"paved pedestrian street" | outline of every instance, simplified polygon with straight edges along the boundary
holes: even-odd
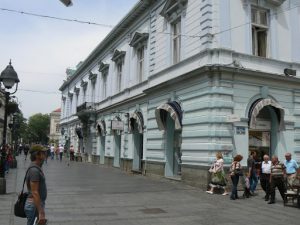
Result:
[[[62,225],[146,225],[150,224],[161,225],[214,225],[218,224],[227,225],[241,224],[250,225],[274,225],[278,224],[298,225],[300,220],[300,209],[292,207],[284,207],[282,201],[277,192],[277,204],[269,205],[262,199],[263,193],[250,199],[230,200],[229,196],[215,195],[210,195],[197,188],[188,186],[176,181],[167,180],[163,178],[149,177],[128,174],[121,171],[119,169],[85,163],[72,162],[69,166],[66,161],[60,162],[54,159],[44,166],[48,188],[48,198],[46,204],[46,216],[49,220],[49,224]],[[18,159],[18,168],[10,170],[7,176],[7,195],[0,195],[0,225],[26,225],[26,219],[14,217],[13,212],[13,205],[16,199],[16,192],[20,192],[25,170],[29,166],[29,161],[24,162],[22,155]]]

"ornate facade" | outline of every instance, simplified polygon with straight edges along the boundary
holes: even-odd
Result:
[[[60,124],[66,131],[65,135],[75,147],[80,155],[84,154],[91,161],[116,167],[126,170],[138,171],[145,174],[149,173],[182,180],[191,184],[207,185],[207,170],[218,150],[224,153],[226,163],[230,162],[233,156],[238,153],[247,158],[249,151],[256,151],[260,157],[265,153],[283,158],[285,152],[292,152],[298,161],[300,157],[300,73],[300,14],[297,1],[251,0],[232,1],[228,0],[162,0],[158,1],[144,0],[137,4],[94,50],[60,88],[62,95],[62,111]]]

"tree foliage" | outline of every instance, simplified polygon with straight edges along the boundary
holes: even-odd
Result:
[[[29,143],[37,143],[46,144],[48,143],[48,139],[50,128],[50,118],[49,114],[43,114],[39,113],[29,117],[27,129],[27,133],[26,135]]]

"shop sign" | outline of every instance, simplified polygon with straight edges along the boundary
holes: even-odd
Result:
[[[239,122],[240,121],[240,117],[239,116],[235,114],[230,114],[232,115],[228,115],[226,119],[227,122]]]
[[[112,130],[124,130],[124,122],[123,121],[113,120],[111,122],[111,126]]]
[[[236,129],[236,134],[239,135],[245,135],[246,131],[246,128],[241,126],[237,126]]]
[[[263,121],[257,120],[255,125],[255,129],[260,130],[269,130],[271,129],[271,125],[270,121]]]

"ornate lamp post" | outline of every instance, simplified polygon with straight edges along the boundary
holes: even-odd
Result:
[[[5,111],[4,115],[3,134],[3,139],[1,152],[1,156],[0,179],[0,194],[5,194],[6,192],[6,184],[4,167],[6,154],[6,150],[5,146],[6,144],[7,124],[7,106],[9,101],[9,97],[11,93],[12,94],[16,93],[18,86],[18,84],[20,81],[16,72],[11,64],[11,60],[8,66],[1,72],[0,79],[0,87],[1,91],[5,96]],[[6,91],[12,88],[16,83],[16,85],[15,90],[12,92]],[[2,83],[4,87],[4,90],[2,89]]]

